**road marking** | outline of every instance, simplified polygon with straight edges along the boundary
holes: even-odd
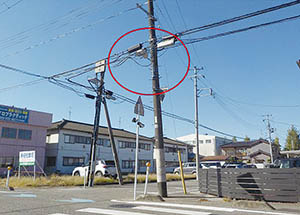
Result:
[[[145,205],[156,206],[174,207],[182,208],[195,209],[212,210],[216,211],[231,212],[235,211],[235,209],[229,208],[223,208],[207,206],[191,205],[182,204],[168,203],[150,202],[132,201],[128,201],[110,200],[113,202],[121,202],[131,204]]]
[[[47,214],[50,215],[70,215],[68,214],[59,213],[56,213],[52,214]]]
[[[113,215],[152,215],[154,214],[149,214],[136,212],[132,212],[116,210],[112,210],[96,208],[87,208],[83,209],[77,210],[77,212],[81,212],[92,213],[98,214]]]
[[[56,201],[63,202],[78,203],[93,203],[94,201],[95,200],[81,199],[73,198],[70,200],[58,200]]]
[[[191,209],[210,210],[214,211],[233,212],[237,211],[239,212],[256,213],[261,214],[280,215],[296,215],[298,214],[286,213],[275,212],[261,211],[249,210],[233,208],[216,207],[210,206],[190,205],[182,204],[168,203],[150,202],[130,201],[111,200],[112,202],[125,203],[139,205],[161,206],[169,207],[186,208]]]
[[[10,197],[27,198],[36,198],[36,195],[34,194],[28,194],[20,193],[22,194],[8,195]]]
[[[210,215],[211,213],[206,212],[202,212],[186,210],[175,209],[165,208],[154,207],[142,206],[136,206],[138,207],[133,207],[133,209],[141,210],[145,210],[159,212],[163,212],[171,214],[175,214],[192,215]]]

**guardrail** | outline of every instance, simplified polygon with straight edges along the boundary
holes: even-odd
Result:
[[[300,202],[300,169],[295,168],[287,169],[248,169],[229,169],[202,169],[200,172],[200,190],[201,192],[219,196],[220,197],[226,197],[234,199],[244,199],[268,201],[291,202]]]

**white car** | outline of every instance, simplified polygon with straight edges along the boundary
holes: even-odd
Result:
[[[104,160],[98,160],[97,162],[96,160],[95,175],[95,176],[99,176],[112,177],[116,178],[116,171],[114,166],[112,165],[106,165],[106,164]],[[86,175],[87,177],[88,171],[88,165],[84,166],[75,168],[72,173],[72,176],[82,176]]]

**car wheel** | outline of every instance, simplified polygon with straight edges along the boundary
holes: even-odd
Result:
[[[74,176],[80,176],[80,173],[78,171],[74,173]]]
[[[103,177],[103,175],[101,171],[98,171],[94,174],[99,177]]]

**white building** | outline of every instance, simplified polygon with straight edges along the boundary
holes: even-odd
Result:
[[[221,146],[228,143],[232,142],[232,140],[220,137],[208,135],[199,135],[199,155],[202,156],[215,156],[220,155],[222,154],[221,150]],[[177,140],[190,144],[194,145],[193,152],[196,153],[196,139],[195,134],[192,134],[188,135],[176,138]]]
[[[45,170],[49,173],[53,173],[70,174],[76,166],[80,166],[88,163],[89,159],[91,140],[93,128],[93,125],[84,123],[67,120],[63,120],[58,122],[52,123],[52,126],[48,130],[46,145],[46,161]],[[136,134],[122,129],[117,129],[113,128],[113,133],[119,159],[121,170],[124,173],[134,173],[135,153],[135,148]],[[190,149],[190,145],[180,141],[170,139],[165,137],[164,139],[166,172],[173,172],[174,168],[179,166],[177,152],[179,149],[182,153],[182,162],[188,162],[188,152]],[[138,172],[146,172],[146,163],[151,162],[150,172],[155,171],[154,142],[153,138],[149,138],[141,135],[139,137],[139,167]],[[113,164],[114,160],[110,143],[107,127],[101,127],[99,129],[96,159],[100,159],[105,160],[107,164]]]
[[[165,158],[165,162],[166,172],[168,173],[173,172],[174,169],[179,166],[178,155],[178,151],[182,152],[181,153],[181,158],[182,162],[187,162],[188,160],[188,155],[190,146],[191,148],[190,144],[185,143],[181,141],[176,140],[165,137],[164,138],[164,144]],[[155,160],[155,155],[154,158]]]
[[[93,125],[66,120],[63,120],[58,122],[52,123],[52,126],[48,129],[48,133],[46,143],[46,171],[50,174],[55,172],[65,174],[70,174],[76,166],[80,166],[88,163],[89,157]],[[113,134],[119,158],[120,166],[122,172],[134,172],[135,150],[135,142],[136,134],[122,129],[117,129],[113,128]],[[107,127],[101,127],[99,129],[96,159],[101,159],[106,161],[106,163],[114,163]],[[150,161],[153,168],[153,139],[140,135],[139,140],[139,172],[145,172],[146,168],[145,164]]]

